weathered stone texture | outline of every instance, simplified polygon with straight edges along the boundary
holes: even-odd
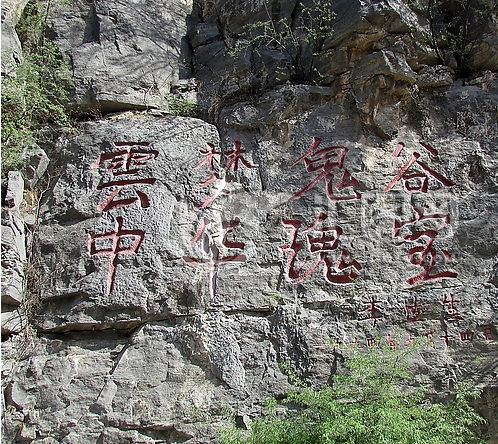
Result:
[[[75,84],[74,103],[83,108],[95,108],[104,113],[112,112],[128,109],[144,109],[150,107],[157,107],[165,102],[171,86],[181,78],[190,77],[189,68],[189,46],[183,39],[186,33],[186,18],[191,8],[190,2],[175,1],[171,2],[137,1],[132,4],[100,1],[88,2],[83,0],[60,6],[50,14],[49,23],[61,50],[68,58],[72,67]]]
[[[1,51],[2,55],[1,59],[1,73],[2,77],[15,75],[15,70],[18,64],[23,59],[21,44],[15,30],[15,26],[20,18],[23,9],[27,3],[27,0],[7,0],[2,2],[1,7]]]
[[[99,1],[92,4],[77,3],[58,12],[67,20],[52,18],[52,27],[66,54],[72,54],[77,86],[77,103],[108,105],[107,111],[152,105],[141,101],[152,82],[147,76],[141,86],[135,67],[146,65],[153,80],[158,68],[166,80],[178,68],[184,21],[187,15],[202,108],[217,126],[198,119],[170,116],[161,111],[125,113],[81,124],[76,135],[60,137],[55,148],[63,169],[42,200],[34,246],[42,305],[33,322],[39,335],[20,358],[21,336],[9,331],[4,344],[5,442],[62,443],[215,442],[216,430],[234,416],[242,428],[262,412],[265,399],[292,391],[286,368],[318,387],[328,384],[352,349],[376,344],[404,348],[415,339],[425,341],[413,359],[414,383],[431,381],[436,396],[448,393],[457,379],[468,377],[485,388],[477,408],[490,421],[481,431],[492,444],[496,438],[497,327],[498,243],[496,216],[498,205],[498,80],[491,47],[484,48],[494,22],[489,25],[474,55],[481,70],[459,80],[444,29],[436,31],[436,49],[427,44],[428,23],[421,12],[395,0],[379,2],[335,1],[335,30],[313,62],[323,76],[296,84],[287,56],[269,47],[256,56],[243,51],[235,58],[228,50],[248,22],[266,19],[260,2],[200,2],[171,30],[168,14],[178,14],[190,5],[117,5]],[[276,19],[299,15],[296,2],[269,2]],[[176,48],[171,59],[167,47]]]
[[[1,249],[2,283],[1,287],[2,317],[1,328],[2,334],[19,333],[22,327],[21,310],[20,306],[23,301],[26,253],[24,221],[19,211],[23,198],[24,181],[20,173],[12,170],[8,175],[7,187],[4,199],[5,207],[2,211],[1,224],[1,231],[2,245]]]
[[[435,348],[424,351],[425,370],[435,380],[443,381],[448,358],[462,373],[475,373],[469,365],[477,348],[485,364],[484,381],[495,378],[496,316],[493,306],[497,291],[492,277],[498,251],[498,241],[492,222],[496,204],[496,160],[490,144],[462,137],[434,115],[430,147],[439,151],[434,157],[420,143],[422,139],[410,126],[399,127],[397,140],[405,142],[401,157],[390,156],[397,145],[364,134],[358,117],[355,125],[350,111],[331,102],[310,108],[299,121],[292,114],[292,105],[281,123],[292,119],[285,142],[253,137],[257,124],[250,131],[241,125],[245,117],[228,126],[221,142],[214,127],[195,119],[142,116],[85,123],[80,135],[60,145],[67,166],[42,208],[36,251],[49,284],[44,293],[44,307],[36,323],[45,333],[78,330],[137,330],[132,346],[127,347],[92,412],[99,415],[104,439],[144,439],[143,430],[163,429],[167,436],[175,430],[188,440],[201,430],[179,414],[183,407],[185,376],[191,373],[183,365],[191,366],[199,398],[188,402],[216,412],[246,392],[254,401],[237,404],[241,414],[256,414],[248,405],[257,404],[271,393],[283,393],[287,386],[279,363],[289,363],[302,375],[320,384],[329,377],[337,357],[328,344],[332,338],[350,347],[357,341],[364,347],[373,337],[390,338],[399,346],[432,332]],[[302,232],[321,212],[329,216],[324,226],[342,228],[338,246],[326,254],[335,262],[343,248],[362,266],[354,270],[359,277],[338,286],[323,279],[324,262],[302,282],[286,282],[305,256],[298,255],[296,264],[289,264],[289,253],[281,250],[292,241],[290,228],[281,222],[292,219],[302,221]],[[111,180],[123,180],[108,168],[113,159],[94,165],[99,156],[117,151],[116,142],[149,142],[145,150],[159,153],[142,165],[134,179],[155,178],[155,183],[124,186],[115,199],[134,198],[136,189],[148,195],[150,206],[142,209],[138,201],[105,212],[97,210],[112,190],[101,186]],[[324,179],[307,189],[319,172],[308,173],[303,162],[290,166],[309,149],[313,136],[325,138],[320,148],[335,144],[348,148],[343,166],[359,183],[357,188],[334,189],[337,196],[360,197],[335,203],[326,192]],[[414,286],[406,283],[424,269],[408,261],[410,244],[400,236],[393,237],[393,221],[415,221],[417,208],[432,220],[413,224],[420,229],[436,230],[438,261],[430,273],[450,272],[455,274]],[[113,289],[109,292],[109,255],[89,255],[89,233],[112,233],[118,216],[123,218],[123,230],[144,230],[145,236],[138,252],[118,255]],[[427,167],[455,183],[449,186],[430,173],[427,192],[407,194],[401,180],[388,191],[383,191],[414,150],[420,153]],[[200,164],[210,143],[225,156],[214,156],[227,166],[234,140],[241,140],[245,153],[224,189],[206,208],[198,208],[223,182],[202,186],[213,173],[227,174],[214,161],[211,172],[207,163]],[[157,396],[131,383],[161,373],[167,392]],[[132,419],[127,414],[130,403],[139,402],[137,393],[143,393],[152,417]],[[213,244],[221,258],[234,255],[213,274]],[[424,312],[415,323],[408,310],[411,306]],[[456,100],[444,101],[438,96],[439,107],[458,107]],[[497,100],[482,89],[475,100]],[[350,266],[344,271],[330,269],[332,276],[343,276],[353,270]],[[223,220],[234,223],[232,230],[223,231]],[[126,438],[122,430],[133,430],[140,435]],[[110,241],[98,245],[97,251],[112,247]],[[248,117],[259,111],[239,107]],[[200,227],[204,219],[211,223],[201,235]],[[299,89],[288,89],[299,98]],[[445,261],[442,250],[452,254]],[[152,349],[154,360],[147,362]]]
[[[178,118],[146,118],[139,116],[133,119],[111,120],[85,124],[81,136],[67,142],[64,149],[66,168],[46,203],[42,204],[41,217],[43,223],[37,238],[38,250],[43,256],[43,267],[51,283],[45,295],[51,315],[43,317],[42,328],[49,330],[68,325],[77,325],[85,329],[116,327],[121,323],[126,326],[141,322],[144,317],[162,317],[181,313],[183,309],[177,307],[176,294],[171,302],[165,300],[175,291],[195,291],[189,288],[175,288],[175,282],[183,279],[175,273],[183,263],[181,256],[185,253],[192,228],[188,221],[194,217],[189,196],[202,181],[198,174],[194,174],[189,170],[198,160],[198,150],[203,148],[208,140],[218,145],[218,136],[215,128],[199,120]],[[137,230],[143,236],[139,254],[120,255],[113,283],[114,289],[109,296],[109,255],[89,257],[89,233],[102,234],[113,230],[117,216],[123,218],[122,230]],[[112,159],[103,162],[99,168],[94,166],[100,155],[120,151],[113,142],[150,142],[145,151],[157,151],[157,157],[146,164],[139,173],[113,177],[112,172],[107,171]],[[106,183],[124,178],[140,182],[125,186],[115,199],[137,199],[135,204],[102,212],[97,209],[114,189]],[[104,240],[96,240],[94,244],[96,251],[108,248]],[[141,179],[152,179],[154,184],[140,183]],[[132,269],[139,265],[139,274]],[[148,200],[146,208],[143,200],[142,196]],[[104,296],[93,299],[98,293]],[[70,297],[60,301],[60,296]]]

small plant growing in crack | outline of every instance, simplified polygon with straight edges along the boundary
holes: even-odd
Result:
[[[265,57],[262,53],[266,50],[275,51],[283,56],[285,61],[274,69],[275,80],[279,83],[288,80],[312,83],[319,83],[322,76],[313,61],[323,48],[324,44],[328,38],[332,37],[334,32],[332,25],[336,17],[332,0],[312,0],[310,5],[306,5],[304,1],[298,1],[292,14],[288,17],[278,18],[270,10],[267,2],[263,3],[267,19],[246,25],[242,34],[233,36],[233,45],[229,51],[230,56],[237,57],[244,51],[249,51],[253,58],[257,57],[265,65]],[[272,70],[268,65],[267,70]]]

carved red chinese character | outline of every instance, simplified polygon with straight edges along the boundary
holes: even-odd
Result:
[[[226,187],[233,179],[232,175],[227,172],[230,170],[237,171],[239,166],[239,161],[248,168],[255,168],[248,163],[242,155],[247,152],[241,148],[241,141],[234,141],[234,149],[223,153],[228,156],[227,166],[220,169],[220,163],[214,156],[220,156],[221,152],[217,151],[212,143],[208,143],[208,151],[200,150],[200,153],[206,157],[192,168],[197,169],[206,164],[207,168],[212,171],[215,170],[215,161],[218,166],[218,171],[213,172],[208,179],[196,188],[196,190],[208,187],[212,185],[211,193],[205,200],[200,203],[198,208],[201,209],[208,207],[216,198],[223,194],[229,194],[230,192]]]
[[[417,296],[412,296],[412,300],[408,302],[406,298],[404,301],[404,305],[405,309],[406,319],[411,321],[412,322],[421,321],[420,317],[424,312],[424,310],[418,305],[417,300]]]
[[[406,341],[405,346],[407,347],[416,342],[416,338],[412,337],[412,336],[410,333],[409,336]]]
[[[306,187],[289,199],[291,201],[299,198],[311,190],[320,180],[325,179],[326,193],[330,201],[342,201],[362,198],[359,192],[360,186],[358,181],[350,174],[348,170],[344,170],[340,178],[334,183],[334,175],[332,170],[337,169],[342,169],[345,156],[348,151],[347,147],[339,146],[330,146],[322,149],[318,149],[322,139],[317,137],[313,137],[313,141],[308,151],[291,164],[291,168],[304,159],[305,167],[308,172],[321,171]],[[342,195],[335,195],[334,187],[338,192],[351,187],[354,194]]]
[[[434,350],[435,348],[434,332],[432,331],[429,332],[425,333],[424,335],[427,341],[427,346],[431,346]]]
[[[450,339],[451,339],[455,338],[453,336],[448,334],[447,330],[445,330],[443,331],[444,335],[440,337],[444,339],[446,347],[447,346],[449,346]]]
[[[110,161],[110,165],[108,169],[115,176],[135,174],[139,171],[139,167],[143,166],[148,162],[155,159],[159,154],[157,150],[148,150],[139,147],[145,147],[149,146],[149,142],[114,142],[114,146],[118,147],[125,147],[122,150],[108,153],[101,154],[93,166],[98,167],[107,161]]]
[[[207,180],[197,187],[196,190],[208,187],[216,183],[212,188],[211,194],[203,201],[199,205],[200,209],[207,207],[219,196],[223,194],[229,194],[229,192],[226,188],[228,183],[232,180],[232,177],[224,171],[221,174],[217,172],[212,173]],[[215,160],[219,167],[219,162],[214,157],[221,155],[221,152],[217,151],[212,143],[207,143],[208,147],[208,151],[200,150],[200,153],[206,157],[192,168],[197,169],[205,164],[209,170],[214,170],[215,168],[214,164]]]
[[[334,340],[332,344],[334,350],[334,352],[336,348],[341,348],[343,344],[342,343],[338,338],[334,338]]]
[[[366,343],[367,347],[378,347],[380,343],[380,341],[381,340],[377,339],[371,337],[367,337],[369,338],[366,338]]]
[[[432,272],[436,264],[436,251],[432,246],[439,230],[448,224],[450,220],[449,215],[436,214],[424,216],[421,209],[415,208],[417,216],[413,219],[405,221],[394,220],[393,233],[393,237],[397,237],[402,228],[413,224],[418,221],[433,219],[442,219],[443,221],[437,230],[433,229],[429,230],[415,231],[408,235],[404,236],[405,241],[416,243],[423,239],[426,241],[425,245],[417,245],[409,249],[407,256],[411,264],[424,268],[422,272],[406,281],[410,285],[414,285],[429,281],[437,281],[446,278],[455,278],[457,273],[449,271],[443,271],[435,273]],[[446,250],[441,250],[446,263],[451,261],[451,254]]]
[[[441,303],[445,309],[445,321],[458,321],[463,319],[459,314],[458,310],[455,305],[461,304],[459,300],[455,300],[453,294],[447,294],[449,295],[444,294]]]
[[[141,230],[126,230],[122,228],[123,224],[123,217],[117,217],[114,231],[106,233],[100,234],[90,231],[87,244],[89,256],[109,256],[109,265],[107,277],[107,296],[112,293],[115,283],[118,260],[119,255],[124,254],[135,254],[138,250],[145,236],[145,232]],[[104,246],[99,248],[97,242],[110,245],[106,247]]]
[[[200,162],[193,167],[193,169],[196,169],[200,167],[204,164],[207,164],[207,168],[210,170],[214,170],[214,161],[216,161],[219,166],[219,160],[218,162],[215,158],[215,156],[220,155],[222,153],[215,150],[215,146],[211,143],[207,143],[208,147],[209,147],[207,151],[201,150],[199,152],[206,157]]]
[[[228,156],[228,161],[226,167],[230,168],[234,171],[238,170],[239,161],[248,168],[254,168],[254,166],[249,164],[242,155],[247,152],[241,148],[241,141],[233,141],[235,147],[231,150],[224,153]]]
[[[212,241],[207,231],[211,223],[209,219],[204,217],[197,231],[190,242],[195,244],[200,243],[203,252],[206,257],[202,258],[193,258],[182,255],[182,259],[189,265],[195,267],[202,263],[207,263],[209,267],[209,291],[211,300],[215,299],[217,287],[217,278],[220,266],[229,262],[236,263],[241,263],[246,261],[246,255],[233,255],[224,257],[220,257],[220,250]],[[240,222],[239,218],[234,218],[231,222],[223,221],[222,226],[222,245],[231,249],[243,249],[246,243],[240,242],[235,242],[228,239],[228,235]]]
[[[363,349],[363,347],[361,346],[359,341],[356,337],[351,346],[351,349]]]
[[[299,253],[303,248],[303,244],[297,241],[299,230],[302,226],[302,222],[298,220],[283,220],[281,224],[291,229],[290,236],[290,243],[279,247],[284,254],[288,254],[286,270],[286,280],[294,284],[300,283],[307,279],[322,263],[324,266],[324,277],[327,282],[335,284],[344,284],[351,283],[357,276],[362,267],[357,261],[352,259],[348,251],[343,248],[339,257],[335,262],[327,255],[338,247],[339,238],[343,231],[339,226],[333,226],[317,228],[328,216],[321,212],[313,223],[301,233],[307,233],[307,240],[308,250],[311,254],[306,256],[300,265],[296,265],[297,258]],[[311,260],[313,254],[315,257],[314,261],[306,268],[306,264]],[[345,269],[352,268],[349,273],[345,274]],[[318,234],[313,236],[313,232]]]
[[[460,338],[462,342],[472,342],[474,338],[474,332],[472,331],[466,330],[468,331],[460,332]]]
[[[414,152],[411,157],[402,167],[396,175],[387,186],[382,190],[385,192],[390,191],[401,179],[403,182],[404,188],[408,193],[421,192],[426,193],[428,188],[428,183],[429,177],[432,177],[445,186],[452,186],[454,183],[440,174],[430,168],[424,163],[419,160],[420,156],[419,152]],[[399,142],[396,146],[395,150],[392,155],[394,157],[398,157],[405,146],[404,142]],[[418,143],[430,152],[432,156],[437,156],[438,152],[429,145],[421,142]],[[424,173],[408,173],[408,170],[415,164],[421,167]]]
[[[388,346],[394,351],[396,350],[397,346],[396,340],[388,333],[386,337],[387,343],[388,341]]]
[[[363,305],[367,307],[359,313],[368,313],[370,319],[374,320],[373,321],[373,325],[375,326],[377,322],[377,318],[378,319],[382,317],[382,313],[380,309],[379,309],[377,305],[381,302],[376,300],[375,300],[373,296],[371,296],[369,302],[363,302]]]
[[[486,341],[494,341],[494,336],[492,327],[485,327],[483,330],[483,335]]]
[[[204,208],[208,206],[218,197],[223,194],[228,194],[231,192],[226,189],[227,185],[231,182],[232,178],[229,174],[225,174],[223,178],[217,173],[213,173],[204,183],[196,188],[199,189],[207,187],[217,182],[215,186],[212,187],[212,193],[203,201],[199,205],[200,209]]]
[[[132,176],[137,174],[140,168],[148,162],[156,159],[158,155],[158,151],[139,148],[149,146],[149,142],[114,142],[115,147],[125,147],[125,149],[113,152],[101,154],[93,165],[93,167],[98,167],[107,162],[111,163],[108,169],[114,177]],[[98,191],[107,188],[115,188],[109,195],[97,208],[100,211],[106,212],[115,208],[119,208],[137,203],[143,208],[147,208],[151,205],[148,197],[143,191],[133,190],[136,196],[119,199],[115,197],[126,187],[137,185],[151,185],[155,183],[157,179],[149,177],[150,178],[127,178],[108,181],[97,186]]]
[[[100,211],[106,212],[111,210],[114,208],[118,208],[130,205],[138,202],[141,208],[147,208],[151,205],[148,196],[144,193],[135,189],[134,191],[138,197],[133,197],[118,199],[115,198],[125,186],[129,186],[141,184],[150,185],[154,184],[157,180],[154,178],[146,178],[144,179],[122,180],[112,181],[98,185],[96,189],[101,190],[105,188],[116,187],[108,196],[97,208]]]
[[[399,232],[403,227],[408,226],[420,221],[429,220],[434,220],[441,219],[442,221],[437,230],[441,230],[446,226],[450,224],[450,218],[448,214],[434,214],[425,216],[420,208],[413,208],[416,214],[415,218],[404,221],[399,221],[396,219],[394,219],[393,232],[393,237],[398,236]]]

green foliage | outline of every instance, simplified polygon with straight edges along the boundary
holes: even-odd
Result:
[[[479,395],[467,386],[461,386],[455,395],[444,403],[432,403],[428,400],[426,390],[422,389],[408,391],[401,388],[408,377],[408,362],[402,353],[388,349],[380,349],[368,353],[358,352],[345,361],[347,372],[334,377],[333,386],[321,389],[305,388],[288,396],[283,402],[298,404],[302,409],[291,411],[280,417],[273,411],[262,418],[253,421],[250,431],[246,432],[232,427],[223,430],[218,438],[221,444],[424,444],[475,444],[483,442],[472,432],[471,427],[484,420],[468,404],[469,397]]]
[[[321,49],[326,39],[333,35],[332,23],[336,16],[332,8],[333,0],[311,0],[311,6],[306,6],[303,1],[298,1],[296,8],[296,19],[289,17],[274,19],[265,1],[264,6],[268,19],[245,26],[245,32],[241,35],[235,37],[235,44],[229,53],[236,58],[241,52],[249,50],[254,55],[260,55],[263,49],[275,50],[281,53],[288,61],[287,66],[276,67],[276,81],[283,81],[288,75],[292,80],[307,81],[313,81],[321,76],[313,64],[313,59]]]
[[[469,65],[471,52],[481,37],[486,21],[490,20],[491,16],[498,14],[498,5],[495,1],[479,0],[411,0],[407,3],[413,8],[421,11],[427,16],[431,30],[431,46],[438,52],[440,59],[445,60],[439,49],[443,46],[438,37],[439,29],[444,29],[447,36],[447,45],[455,57],[458,63],[457,74],[465,77],[473,68]]]
[[[2,151],[2,172],[17,168],[22,164],[21,154],[26,146],[35,143],[39,130],[46,124],[65,125],[70,125],[70,120],[66,106],[68,102],[68,92],[72,86],[71,72],[68,65],[63,59],[55,42],[47,38],[46,19],[51,5],[50,1],[35,1],[28,3],[16,28],[23,47],[23,60],[15,66],[11,64],[12,69],[2,79],[1,97],[2,111],[1,133]]]
[[[198,117],[200,113],[200,108],[196,101],[186,98],[181,99],[179,98],[174,98],[168,102],[168,106],[169,110],[173,115],[185,117]]]
[[[481,0],[455,0],[451,5],[449,0],[439,0],[439,6],[443,13],[450,49],[457,60],[459,73],[464,76],[468,74],[471,69],[469,65],[469,58],[470,54],[477,42],[482,36],[482,29],[485,28],[485,22],[490,19],[491,14],[498,14],[498,4]]]
[[[306,386],[302,379],[291,365],[286,362],[280,362],[279,365],[279,369],[282,373],[288,377],[289,383],[296,387],[302,387]]]

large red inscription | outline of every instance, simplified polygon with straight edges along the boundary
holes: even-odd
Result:
[[[384,192],[390,191],[400,180],[402,181],[405,191],[409,193],[421,192],[426,193],[428,189],[429,177],[433,178],[445,186],[452,186],[454,183],[428,166],[420,160],[421,155],[417,152],[413,152],[413,153],[407,162],[403,165],[395,176],[384,189]],[[394,157],[399,157],[406,145],[402,142],[398,142],[392,155]],[[426,143],[418,142],[424,148],[435,158],[438,154],[437,150]],[[415,164],[419,168],[418,172],[409,172]]]
[[[437,252],[433,245],[439,230],[443,228],[451,222],[448,214],[440,214],[424,215],[421,209],[415,208],[416,218],[405,221],[394,220],[393,233],[393,237],[397,237],[403,228],[410,228],[411,233],[402,237],[408,242],[416,245],[409,249],[407,255],[409,262],[424,269],[418,274],[406,280],[409,285],[415,285],[429,281],[437,281],[446,278],[457,278],[457,273],[450,271],[443,271],[437,272],[433,271],[436,264]],[[428,220],[440,220],[442,221],[437,229],[423,229],[419,231],[414,231],[418,228],[412,227],[416,222],[420,222]],[[444,262],[447,263],[451,261],[451,254],[446,250],[440,249]]]
[[[357,199],[361,198],[359,182],[352,176],[348,170],[343,170],[344,159],[349,149],[342,146],[331,146],[319,149],[322,138],[314,137],[309,150],[290,165],[292,167],[304,160],[305,167],[307,172],[314,173],[318,172],[318,174],[308,185],[288,200],[291,201],[299,198],[305,195],[319,182],[324,178],[326,192],[328,199],[333,202]],[[350,187],[352,191],[348,194],[337,194]],[[336,180],[334,175],[339,176]]]
[[[105,164],[113,179],[97,185],[97,190],[110,189],[110,193],[97,207],[98,211],[107,212],[137,203],[142,208],[150,208],[150,200],[145,192],[133,188],[138,185],[153,185],[157,178],[140,176],[140,171],[147,163],[156,159],[159,153],[155,150],[148,149],[149,142],[114,142],[115,151],[100,154],[96,161],[92,166],[97,168]],[[137,253],[145,235],[144,230],[123,229],[124,220],[122,216],[117,216],[114,231],[98,234],[93,231],[89,231],[87,246],[89,256],[109,256],[109,264],[107,278],[107,287],[106,294],[110,295],[115,287],[116,273],[119,256]],[[131,189],[137,196],[118,198],[117,197],[123,189]]]
[[[119,255],[123,255],[133,254],[137,252],[145,236],[145,232],[141,230],[131,230],[123,229],[123,217],[116,217],[115,229],[110,232],[97,234],[93,231],[89,231],[88,246],[88,253],[90,257],[95,256],[100,256],[104,255],[109,257],[109,264],[107,276],[107,295],[111,294],[113,290],[116,277],[116,271]]]
[[[213,143],[207,143],[208,149],[199,151],[204,158],[192,168],[197,169],[205,165],[209,171],[213,171],[210,175],[201,185],[197,186],[196,190],[210,187],[211,194],[197,206],[201,209],[208,207],[215,199],[224,194],[229,194],[228,186],[234,179],[233,172],[237,171],[240,163],[247,168],[255,168],[242,156],[247,151],[241,148],[241,141],[233,141],[234,145],[233,149],[225,152],[217,151]],[[222,154],[227,157],[226,167],[221,167],[221,158]]]
[[[298,239],[299,231],[303,223],[298,220],[283,220],[281,224],[290,229],[290,243],[279,247],[283,253],[288,255],[286,269],[286,280],[294,284],[303,283],[322,263],[325,280],[330,283],[337,284],[344,284],[351,283],[357,276],[362,267],[356,260],[352,259],[347,249],[342,249],[338,258],[334,260],[328,254],[337,249],[340,236],[343,232],[342,228],[337,225],[318,227],[329,217],[321,212],[310,226],[302,230],[301,234],[306,234],[308,253],[300,264],[296,263],[300,252],[305,247]]]
[[[209,290],[211,302],[215,298],[217,289],[217,279],[220,267],[227,263],[242,263],[246,261],[246,256],[241,254],[237,254],[221,257],[219,247],[212,241],[212,237],[207,233],[211,225],[211,221],[207,218],[203,218],[196,232],[190,242],[194,244],[199,244],[200,249],[204,257],[194,258],[182,255],[182,259],[189,265],[195,267],[203,263],[208,264],[209,286]],[[231,222],[225,221],[222,222],[221,245],[230,249],[243,249],[246,243],[233,241],[228,239],[228,235],[240,222],[239,218],[234,218]]]

